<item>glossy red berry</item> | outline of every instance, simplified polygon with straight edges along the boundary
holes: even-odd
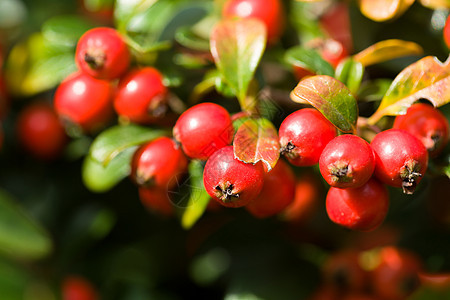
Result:
[[[449,123],[445,116],[437,109],[430,105],[421,103],[417,103],[409,107],[405,115],[400,115],[395,118],[393,128],[407,131],[416,137],[422,142],[429,152],[430,157],[436,157],[443,149],[447,143],[449,138]]]
[[[224,5],[222,13],[224,17],[233,18],[233,17],[246,18],[256,18],[263,22],[267,29],[267,39],[269,44],[272,44],[278,40],[282,34],[285,26],[285,16],[282,4],[280,0],[228,0]]]
[[[281,154],[285,155],[292,164],[298,166],[311,166],[317,164],[323,149],[337,134],[335,126],[324,117],[320,112],[315,109],[309,108],[305,108],[297,111],[287,116],[280,126],[279,131],[279,139],[281,147]]]
[[[360,291],[364,290],[369,280],[368,275],[361,266],[359,262],[360,253],[358,251],[349,249],[336,252],[330,255],[330,256],[324,263],[322,269],[325,282],[341,291]]]
[[[447,18],[443,31],[443,37],[444,41],[449,49],[450,49],[450,14]]]
[[[78,72],[71,75],[62,82],[56,90],[54,98],[54,106],[56,111],[62,120],[79,126],[86,131],[93,131],[105,125],[113,117],[112,100],[113,90],[111,84],[106,81],[96,79],[88,75]]]
[[[373,289],[374,293],[387,300],[398,300],[405,299],[416,290],[420,283],[418,273],[421,269],[421,261],[415,254],[407,250],[389,246],[381,249],[379,255],[379,263],[376,268],[372,271],[372,275]]]
[[[169,195],[169,191],[165,188],[158,187],[155,186],[151,187],[139,187],[139,197],[142,204],[150,211],[165,216],[172,216],[174,212],[174,209],[170,200]]]
[[[97,292],[94,286],[88,281],[84,278],[79,276],[69,276],[63,281],[62,288],[62,300],[95,300],[99,299]]]
[[[264,168],[260,162],[254,165],[245,163],[240,161],[234,157],[234,151],[232,146],[228,146],[218,150],[207,160],[203,174],[204,186],[207,192],[210,196],[221,204],[228,207],[241,207],[246,205],[257,198],[263,186],[264,180]]]
[[[169,188],[176,183],[176,177],[185,171],[187,164],[187,160],[184,154],[175,141],[167,137],[161,137],[141,146],[134,154],[132,160],[132,167],[131,176],[138,185],[147,187],[156,186],[165,189]]]
[[[130,63],[130,54],[126,44],[118,32],[114,28],[99,27],[86,31],[81,37],[78,42],[75,56],[77,64],[81,70],[87,74],[96,78],[110,80],[120,77],[127,69]]]
[[[390,129],[377,134],[371,143],[371,146],[375,153],[376,159],[375,175],[383,182],[394,187],[402,187],[405,194],[412,194],[426,171],[428,163],[428,153],[424,145],[415,137],[406,131],[397,129]]]
[[[18,116],[16,125],[18,139],[23,147],[31,154],[40,159],[48,160],[57,158],[61,153],[67,141],[65,130],[57,115],[51,106],[44,103],[35,103],[26,107]]]
[[[329,217],[333,222],[349,229],[361,231],[369,231],[374,229],[380,225],[384,220],[387,214],[389,205],[389,197],[387,189],[383,184],[372,178],[362,186],[358,188],[352,188],[342,189],[330,187],[326,199],[326,209]]]
[[[329,185],[340,188],[353,188],[360,187],[370,179],[374,171],[375,165],[375,158],[371,147],[365,140],[355,135],[346,134],[338,136],[328,143],[322,152],[319,162],[320,172]]]
[[[181,143],[183,149],[186,155],[191,158],[205,160],[218,150],[230,144],[232,140],[234,131],[232,124],[231,118],[227,110],[221,106],[213,103],[202,103],[194,106],[185,111],[178,119],[173,129],[174,138]]]
[[[166,97],[167,95],[167,90],[162,81],[162,76],[159,71],[151,67],[146,67],[139,69],[134,69],[127,73],[120,79],[114,101],[114,108],[119,115],[128,119],[132,122],[141,123],[151,123],[159,118],[163,117],[167,109]]]
[[[264,184],[259,196],[245,207],[252,215],[258,218],[264,218],[272,216],[282,211],[294,200],[296,183],[295,176],[290,166],[282,160],[280,159],[272,170],[264,175]]]

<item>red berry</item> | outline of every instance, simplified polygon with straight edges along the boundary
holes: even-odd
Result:
[[[99,79],[105,79],[110,80],[120,77],[127,69],[130,63],[130,54],[126,44],[122,38],[116,30],[112,28],[103,27],[99,27],[86,31],[81,37],[78,42],[75,55],[77,64],[82,71],[89,75]]]
[[[28,152],[38,158],[48,160],[58,157],[61,153],[66,143],[67,139],[64,128],[55,112],[50,105],[42,103],[36,103],[26,107],[19,115],[17,121],[17,133],[19,141]]]
[[[289,165],[280,159],[272,170],[264,175],[264,185],[258,197],[247,205],[246,208],[253,216],[260,218],[264,218],[272,216],[280,212],[284,209],[294,200],[295,192],[295,176]]]
[[[77,125],[86,131],[93,131],[104,125],[113,117],[112,102],[113,89],[109,82],[93,78],[80,72],[76,72],[64,80],[57,88],[54,98],[54,103],[55,109],[59,116],[64,120]]]
[[[391,129],[378,133],[372,141],[371,146],[375,153],[376,159],[375,175],[383,182],[394,187],[402,187],[404,193],[409,194],[413,193],[417,184],[419,183],[427,168],[428,160],[428,153],[424,145],[415,137],[406,131],[397,129]]]
[[[450,49],[450,14],[447,18],[443,31],[443,37],[444,41],[449,49]]]
[[[337,134],[336,129],[333,124],[326,119],[319,111],[311,108],[305,108],[297,111],[287,116],[280,126],[279,131],[279,135],[281,147],[281,154],[284,154],[293,165],[300,166],[311,166],[317,164],[322,151],[325,147]]]
[[[333,39],[340,42],[343,45],[346,52],[349,53],[353,50],[353,42],[351,30],[351,25],[349,13],[349,4],[345,2],[335,2],[331,8],[324,14],[320,18],[320,25],[329,35]]]
[[[233,17],[246,18],[256,18],[263,22],[267,29],[267,39],[269,44],[272,44],[279,39],[283,32],[286,18],[283,9],[282,4],[280,0],[228,0],[224,5],[222,13],[224,17],[233,18]]]
[[[331,255],[325,262],[323,266],[323,271],[325,282],[339,290],[344,291],[361,291],[365,288],[368,281],[367,273],[363,270],[359,262],[360,253],[355,250],[342,250]]]
[[[65,279],[62,285],[62,300],[94,300],[99,299],[96,290],[92,284],[88,281],[82,277],[78,276],[70,276]]]
[[[162,81],[162,76],[156,68],[148,67],[131,70],[120,79],[118,86],[117,93],[114,100],[114,108],[119,115],[128,119],[133,122],[140,123],[149,123],[153,122],[159,117],[164,116],[167,108],[166,100],[167,90]]]
[[[202,103],[194,106],[185,111],[178,119],[173,129],[173,134],[176,140],[180,142],[185,153],[191,158],[205,160],[218,150],[230,144],[232,140],[234,131],[229,113],[222,107],[213,103]]]
[[[389,196],[386,187],[375,179],[371,179],[365,184],[358,188],[352,188],[342,189],[330,187],[326,199],[326,208],[329,218],[335,223],[353,230],[366,231],[372,230],[379,226],[384,220],[387,214],[389,205]]]
[[[448,141],[449,135],[449,123],[445,116],[437,109],[430,105],[421,103],[417,103],[409,107],[405,115],[400,115],[395,118],[393,128],[407,131],[416,137],[422,142],[429,152],[430,156],[435,157],[442,151]]]
[[[171,138],[165,137],[161,137],[141,146],[135,153],[132,159],[132,168],[131,175],[132,177],[138,185],[150,187],[155,186],[166,189],[169,188],[176,183],[176,176],[184,172],[187,166],[187,160],[183,153],[176,143]]]
[[[166,216],[173,216],[174,210],[169,197],[169,192],[167,189],[154,186],[155,187],[139,187],[139,197],[141,202],[149,211]]]
[[[382,248],[379,254],[379,265],[373,270],[372,279],[374,293],[387,300],[397,300],[406,299],[418,287],[420,282],[418,277],[418,273],[421,269],[421,263],[418,257],[413,253],[406,250],[391,246]]]
[[[341,188],[360,187],[370,179],[374,171],[375,165],[375,161],[374,154],[371,147],[366,141],[359,137],[354,135],[345,134],[345,135],[338,136],[328,143],[321,154],[319,162],[320,171],[323,177],[331,186]]]
[[[253,200],[257,198],[263,186],[264,178],[264,167],[260,162],[254,165],[245,163],[236,159],[234,153],[232,146],[227,146],[215,152],[207,161],[205,166],[203,175],[204,185],[206,190],[210,196],[223,205],[229,207],[241,207],[246,205]]]
[[[313,216],[315,211],[318,207],[319,203],[320,192],[320,188],[319,183],[316,177],[312,174],[307,173],[302,175],[297,179],[295,191],[295,196],[294,200],[282,213],[282,218],[287,221],[294,222],[305,222]]]
[[[315,73],[307,68],[305,65],[294,65],[293,68],[294,75],[297,80],[300,80],[304,78],[304,77],[311,76],[315,75]]]

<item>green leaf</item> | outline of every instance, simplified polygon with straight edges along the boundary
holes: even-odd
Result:
[[[21,96],[30,96],[45,91],[54,87],[66,77],[77,69],[75,64],[73,51],[65,47],[56,46],[50,43],[39,32],[32,35],[26,40],[14,46],[9,55],[5,65],[6,78],[8,81],[11,93]]]
[[[336,69],[336,74],[335,78],[344,83],[355,96],[361,84],[363,78],[364,72],[364,66],[360,62],[356,61],[351,58],[349,58],[340,62]]]
[[[111,189],[119,182],[130,174],[131,168],[131,159],[137,147],[129,147],[113,158],[106,166],[103,164],[95,160],[90,155],[86,156],[82,168],[82,178],[85,185],[91,191],[100,193],[105,192]]]
[[[318,75],[325,75],[334,76],[334,69],[331,64],[324,60],[320,54],[316,50],[312,49],[308,49],[301,46],[296,46],[287,50],[285,56],[285,60],[290,64],[296,66],[302,67],[308,70],[313,72]]]
[[[181,45],[187,48],[188,48],[199,51],[208,51],[209,49],[209,41],[199,36],[192,31],[191,27],[181,27],[176,31],[175,36],[175,40]]]
[[[382,100],[377,110],[368,120],[369,124],[374,124],[385,115],[395,115],[404,114],[409,107],[416,101],[420,99],[428,99],[436,108],[450,102],[450,59],[443,63],[439,61],[436,57],[427,56],[409,66],[399,73],[392,83]]]
[[[93,24],[82,18],[78,16],[74,15],[65,15],[61,16],[56,16],[49,19],[43,24],[41,31],[45,39],[52,43],[70,47],[75,47],[79,38],[80,38],[82,34],[88,30],[93,27]]]
[[[32,260],[44,257],[50,253],[52,249],[52,242],[48,234],[43,227],[30,217],[16,202],[7,192],[0,190],[0,251],[10,257],[22,259],[28,259]]]
[[[386,93],[392,83],[392,79],[375,79],[377,80],[370,81],[366,81],[362,83],[359,90],[357,94],[358,99],[364,101],[377,101],[381,100]]]
[[[254,19],[227,19],[217,23],[211,34],[210,43],[211,52],[217,67],[224,79],[234,92],[241,104],[243,110],[248,109],[244,105],[250,83],[254,75],[255,71],[264,52],[267,34],[265,25],[261,21]]]
[[[90,150],[91,157],[99,163],[107,166],[111,160],[123,151],[130,147],[136,146],[164,135],[167,135],[167,132],[163,130],[158,130],[153,128],[140,126],[132,124],[123,126],[117,125],[106,130],[99,134],[92,144]]]
[[[444,174],[450,179],[450,165],[449,165],[445,167],[443,169]]]
[[[181,223],[184,229],[188,229],[192,227],[196,222],[203,214],[211,198],[204,188],[203,181],[203,166],[201,162],[196,160],[192,160],[189,165],[189,171],[190,179],[189,177],[191,191],[190,192],[190,196],[188,200],[187,206],[182,216]]]
[[[277,131],[273,124],[269,120],[262,118],[258,119],[250,119],[244,122],[239,128],[234,137],[233,146],[235,157],[243,162],[256,164],[257,162],[262,161],[265,165],[267,170],[270,171],[276,164],[278,160],[280,147]]]
[[[293,101],[301,103],[308,102],[317,109],[331,122],[339,129],[343,132],[354,133],[356,132],[356,126],[358,115],[358,109],[357,102],[348,88],[341,82],[329,76],[323,75],[317,75],[301,80],[290,95]]]

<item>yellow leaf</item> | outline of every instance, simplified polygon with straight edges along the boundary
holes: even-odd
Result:
[[[393,59],[401,57],[415,55],[419,55],[423,54],[423,50],[421,46],[413,42],[395,39],[391,39],[389,40],[381,41],[369,47],[353,56],[354,60],[358,61],[365,66],[373,65],[374,64],[384,62]]]
[[[404,13],[414,2],[414,0],[360,0],[360,9],[363,14],[367,17],[375,21],[380,22],[386,21],[393,18],[397,17]]]

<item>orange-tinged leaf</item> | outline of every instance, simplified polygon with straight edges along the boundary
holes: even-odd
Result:
[[[382,117],[386,115],[395,115],[404,114],[408,108],[416,101],[420,99],[428,99],[436,108],[450,102],[450,59],[443,63],[439,61],[436,57],[427,56],[409,66],[399,73],[392,83],[382,100],[380,105],[374,115],[369,118],[369,124],[374,124]]]
[[[353,59],[361,63],[365,66],[367,66],[393,59],[406,56],[417,55],[421,55],[423,52],[423,48],[419,45],[413,42],[406,41],[397,39],[389,39],[377,43],[369,47],[364,50],[353,56]]]
[[[262,118],[257,119],[249,119],[242,124],[237,131],[233,141],[234,153],[236,158],[246,163],[252,163],[254,164],[260,161],[264,163],[267,171],[270,171],[276,164],[278,160],[280,147],[277,131],[273,124],[269,120]]]
[[[422,5],[432,9],[441,9],[450,8],[450,0],[420,0],[420,2]]]
[[[267,34],[266,26],[260,21],[256,19],[227,19],[217,23],[213,29],[211,34],[210,43],[211,52],[217,67],[223,78],[238,98],[242,105],[245,101],[247,94],[248,87],[265,49]],[[242,107],[243,111],[247,108]]]
[[[360,9],[363,14],[367,17],[375,21],[382,22],[399,16],[405,12],[414,2],[414,0],[360,0]]]
[[[296,102],[303,103],[306,101],[317,109],[332,123],[343,132],[356,132],[356,125],[358,114],[357,102],[348,88],[343,83],[332,77],[325,75],[318,75],[306,78],[300,81],[291,94],[292,95],[291,99]]]

